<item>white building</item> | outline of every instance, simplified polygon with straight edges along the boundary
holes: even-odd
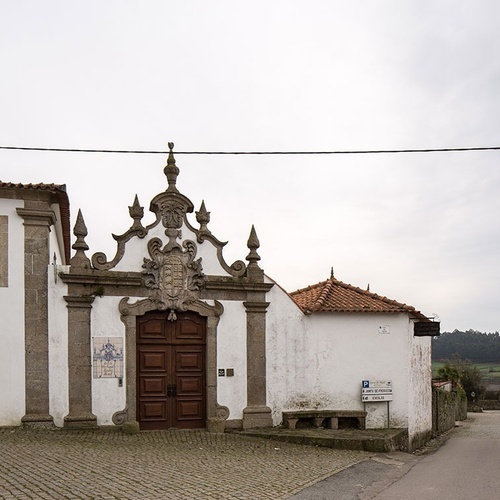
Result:
[[[55,425],[73,429],[122,424],[127,429],[205,428],[219,432],[227,428],[255,428],[281,424],[283,410],[308,408],[367,411],[366,428],[393,427],[408,429],[410,450],[424,442],[431,433],[431,337],[439,326],[413,308],[338,281],[332,276],[325,282],[288,294],[264,274],[258,263],[259,242],[253,227],[250,232],[246,262],[225,263],[223,245],[209,230],[210,215],[203,204],[195,214],[196,224],[188,217],[195,207],[177,188],[178,169],[171,150],[165,172],[169,186],[151,201],[150,209],[157,218],[147,228],[142,225],[143,209],[136,200],[130,208],[131,228],[117,239],[117,253],[108,259],[102,252],[87,256],[86,227],[80,212],[74,229],[73,258],[69,258],[69,203],[64,186],[0,184],[0,306],[4,325],[0,332],[0,426],[31,425]],[[392,388],[388,401],[362,401],[361,381],[383,381]]]

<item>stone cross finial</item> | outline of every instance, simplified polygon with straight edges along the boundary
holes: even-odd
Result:
[[[169,149],[169,153],[166,167],[164,168],[164,172],[166,176],[168,181],[168,185],[167,192],[178,192],[176,185],[176,180],[180,170],[176,165],[176,163],[173,152],[174,144],[173,142],[169,142],[168,145]]]

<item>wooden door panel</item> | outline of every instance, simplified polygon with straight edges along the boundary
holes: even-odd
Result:
[[[139,321],[140,322],[138,330],[138,340],[142,343],[150,342],[159,343],[168,342],[168,333],[164,318],[162,318],[162,314],[155,313],[154,315],[150,315],[146,318],[140,318]]]
[[[179,377],[178,375],[177,380],[177,396],[181,397],[186,396],[203,396],[203,381],[202,377],[197,376],[193,377],[185,376]]]
[[[146,401],[142,403],[141,412],[143,420],[148,420],[152,419],[156,420],[160,419],[161,420],[166,420],[167,416],[166,411],[166,407],[163,401]]]
[[[160,351],[152,351],[144,349],[145,350],[140,350],[140,362],[141,372],[165,372],[168,368],[167,353],[165,349],[163,349]]]
[[[201,344],[205,344],[205,335],[204,320],[200,317],[196,317],[191,315],[183,314],[178,319],[174,333],[175,333],[175,340],[178,341],[191,342],[189,343],[195,342]]]
[[[175,362],[176,372],[196,372],[201,373],[203,369],[203,351],[200,347],[194,351],[192,350],[186,350],[186,348],[180,348],[184,350],[179,351],[179,347],[176,350],[176,357]]]
[[[201,401],[177,401],[177,421],[196,420],[203,420],[203,406]]]
[[[160,397],[165,396],[167,392],[166,381],[165,377],[160,377],[140,376],[140,391],[141,397],[153,396]]]

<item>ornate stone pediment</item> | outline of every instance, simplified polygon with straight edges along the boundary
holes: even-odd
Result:
[[[195,259],[197,251],[196,244],[190,240],[185,240],[182,245],[184,249],[183,251],[178,244],[172,248],[171,241],[162,249],[163,243],[159,238],[153,238],[148,243],[148,251],[151,258],[145,258],[143,266],[143,278],[144,286],[149,289],[149,297],[157,306],[161,310],[171,309],[172,310],[188,310],[189,304],[199,299],[200,291],[204,286],[204,275],[202,269],[201,258]],[[172,313],[172,320],[175,320],[175,313]]]
[[[223,270],[231,276],[238,278],[244,276],[247,272],[247,267],[243,261],[237,260],[229,266],[223,256],[223,249],[227,243],[217,239],[208,228],[211,213],[206,210],[204,200],[195,218],[200,225],[199,229],[192,226],[188,219],[187,214],[192,213],[194,209],[192,202],[177,189],[176,182],[179,171],[173,153],[173,143],[169,143],[169,155],[164,171],[168,181],[168,189],[152,198],[149,210],[155,214],[156,220],[145,228],[141,222],[144,213],[144,208],[140,206],[137,196],[128,211],[134,222],[128,231],[121,235],[112,235],[117,242],[117,250],[113,259],[108,261],[106,255],[100,251],[92,256],[92,265],[94,269],[105,271],[113,269],[124,257],[126,245],[131,239],[137,237],[144,240],[151,230],[161,225],[165,228],[164,233],[168,239],[162,251],[164,256],[161,261],[165,264],[168,259],[172,269],[176,268],[173,257],[192,252],[187,250],[191,245],[196,253],[193,241],[181,242],[183,224],[189,230],[194,233],[198,244],[202,244],[207,240],[216,250],[216,256]],[[86,260],[84,251],[87,247],[83,239],[86,234],[80,238],[86,248],[79,243],[78,249],[83,248],[80,252]],[[148,272],[156,272],[151,264]],[[249,262],[255,260],[252,252]],[[167,255],[171,254],[172,258],[166,259]]]

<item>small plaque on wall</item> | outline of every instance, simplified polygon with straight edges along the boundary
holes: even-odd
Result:
[[[123,344],[123,338],[119,337],[94,337],[93,342],[93,378],[122,378],[124,369],[123,368],[124,361]]]

